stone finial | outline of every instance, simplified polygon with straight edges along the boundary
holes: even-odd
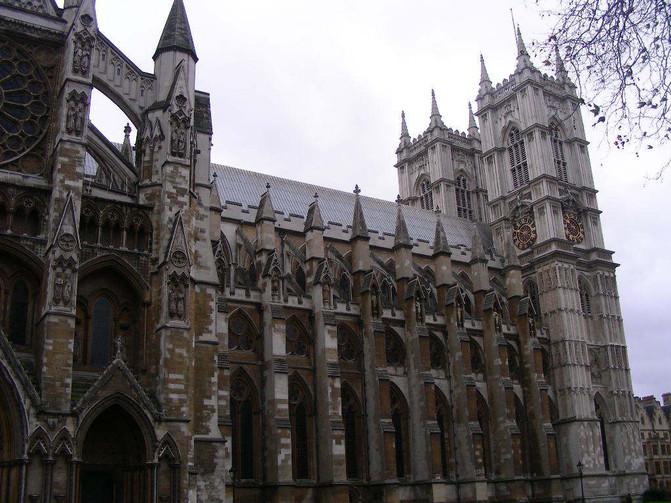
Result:
[[[125,349],[124,344],[123,338],[119,336],[117,337],[116,337],[114,341],[116,350],[115,353],[115,360],[124,360]]]
[[[479,131],[475,117],[473,112],[471,103],[469,101],[468,105],[469,123],[468,130],[468,134],[472,137],[479,138]]]
[[[403,110],[401,113],[401,134],[400,138],[399,149],[401,149],[411,144],[411,139],[408,130],[406,120],[405,113]]]
[[[393,248],[395,249],[401,247],[408,247],[412,248],[412,240],[409,234],[407,226],[405,219],[403,215],[403,206],[400,202],[400,196],[397,200],[397,213],[394,244]]]
[[[564,64],[564,62],[561,56],[559,48],[556,43],[554,48],[555,56],[555,75],[557,79],[561,82],[568,82],[569,80],[568,73]]]
[[[479,86],[479,95],[483,95],[488,93],[488,92],[492,91],[492,84],[488,74],[483,55],[481,53],[480,58],[481,74]]]
[[[354,190],[355,196],[355,200],[352,227],[352,234],[351,238],[362,238],[369,239],[368,231],[359,195],[361,191],[358,185],[356,185]]]
[[[433,247],[433,256],[441,255],[442,254],[447,255],[451,255],[450,247],[447,238],[445,230],[439,215],[437,215],[436,224]]]
[[[323,231],[325,228],[323,220],[321,215],[321,211],[318,202],[318,195],[316,192],[314,196],[314,200],[309,206],[305,222],[304,229],[306,233],[311,230],[316,230]]]
[[[476,261],[487,261],[484,248],[479,230],[475,227],[472,239],[471,250],[471,262]]]
[[[519,71],[523,70],[525,68],[534,68],[524,42],[519,25],[518,25],[516,30],[516,34],[517,58],[517,65],[516,70]]]
[[[432,88],[431,93],[431,112],[429,129],[440,128],[444,128],[446,127],[442,120],[442,117],[439,111],[434,90]]]
[[[198,61],[191,31],[183,0],[174,0],[173,4],[167,19],[156,50],[153,58],[155,61],[162,52],[179,51],[188,53],[193,57],[194,61]]]
[[[270,221],[275,222],[276,220],[274,209],[272,203],[270,192],[270,185],[268,182],[266,185],[266,191],[261,196],[255,219],[255,223],[258,223],[262,221]]]
[[[130,139],[130,135],[132,130],[128,122],[124,128],[124,139],[121,150],[121,153],[124,159],[125,159],[131,163],[134,163],[133,155],[133,151]]]

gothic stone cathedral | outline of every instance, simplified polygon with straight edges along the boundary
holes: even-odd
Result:
[[[444,126],[434,95],[428,129],[412,140],[403,119],[397,165],[400,199],[395,203],[214,164],[209,160],[212,132],[209,95],[195,89],[197,57],[182,0],[175,0],[154,55],[153,74],[140,69],[98,30],[94,0],[66,0],[62,9],[51,0],[0,0],[0,423],[0,503],[392,502],[575,501],[584,496],[606,502],[643,492],[646,482],[613,263],[604,243],[578,98],[559,57],[554,78],[535,69],[518,32],[516,71],[500,84],[492,85],[483,62],[476,110],[465,133]],[[139,132],[136,145],[111,143],[88,119],[92,89],[98,89],[122,109]]]

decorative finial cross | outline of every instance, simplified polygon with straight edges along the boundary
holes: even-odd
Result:
[[[123,360],[124,349],[124,345],[123,340],[119,335],[115,340],[116,352],[115,359],[122,360]]]
[[[402,200],[400,194],[397,194],[397,196],[396,201],[395,199],[397,205],[401,205]]]
[[[316,192],[315,191],[314,198],[316,201],[319,197],[318,193]]]
[[[440,214],[441,212],[441,211],[438,205],[436,205],[435,212],[436,214]]]
[[[268,181],[266,184],[266,189],[269,190],[270,188],[270,184]]]
[[[124,129],[125,136],[129,137],[132,130],[129,123],[127,123]]]
[[[361,189],[359,188],[358,184],[356,184],[353,192],[355,193],[353,194],[359,195],[361,193]]]

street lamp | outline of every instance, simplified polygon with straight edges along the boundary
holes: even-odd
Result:
[[[581,502],[584,503],[585,501],[584,493],[583,478],[583,464],[581,460],[576,465],[578,470],[580,479],[581,497]]]

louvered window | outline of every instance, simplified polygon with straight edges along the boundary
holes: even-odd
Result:
[[[455,191],[458,217],[473,220],[473,213],[471,199],[471,193],[470,193],[468,181],[465,176],[461,175],[457,177]]]
[[[516,189],[528,183],[529,181],[529,171],[525,146],[524,140],[520,132],[517,128],[513,128],[509,134],[509,143],[508,150],[513,184],[513,188]]]
[[[564,182],[568,182],[567,169],[567,165],[564,152],[563,142],[560,137],[560,132],[557,125],[553,125],[551,129],[551,138],[553,153],[553,155],[557,178]]]
[[[433,210],[433,201],[432,190],[428,179],[424,179],[420,184],[420,200],[422,209]]]

